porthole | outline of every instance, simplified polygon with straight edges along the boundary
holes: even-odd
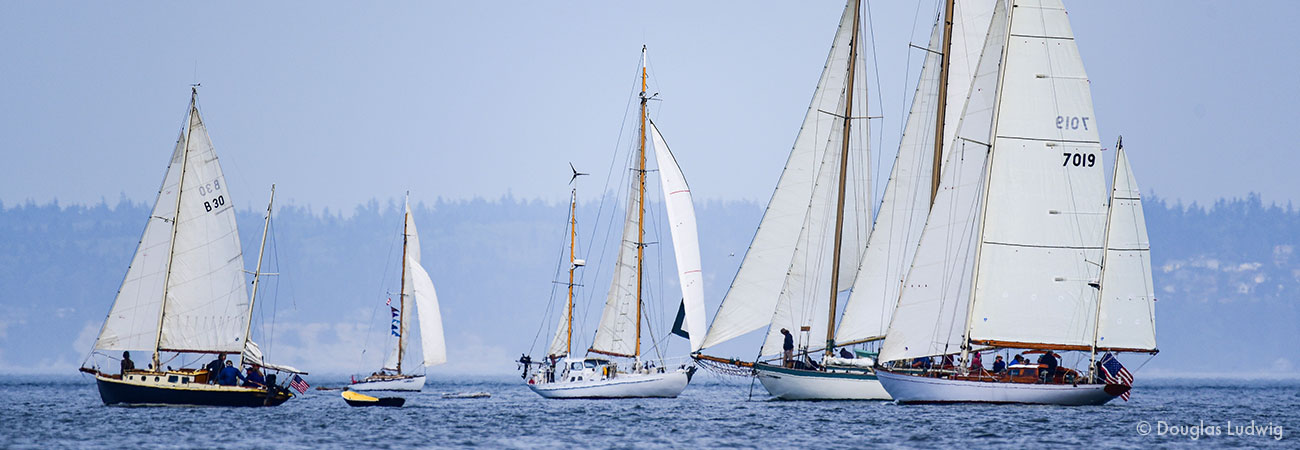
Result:
[[[156,376],[154,378],[155,383],[156,382],[160,381],[160,377]]]

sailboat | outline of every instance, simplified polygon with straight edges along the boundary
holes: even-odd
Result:
[[[640,118],[635,173],[635,187],[631,189],[612,285],[592,344],[587,353],[601,356],[575,357],[572,353],[572,334],[574,270],[586,264],[575,257],[576,235],[576,190],[571,191],[569,226],[569,276],[566,308],[548,351],[546,363],[536,363],[540,368],[529,377],[525,372],[528,388],[545,398],[608,398],[675,397],[687,386],[696,369],[692,364],[673,368],[643,360],[642,336],[643,284],[645,196],[646,176],[646,143],[650,140],[657,161],[683,298],[678,315],[683,327],[676,334],[685,335],[694,343],[703,339],[703,288],[696,223],[691,193],[682,172],[662,135],[647,115],[647,88],[646,50],[643,45],[642,56],[640,102]],[[622,366],[608,357],[631,358],[631,367]],[[525,367],[531,366],[531,359],[525,359]]]
[[[878,371],[879,380],[899,403],[940,403],[965,402],[1097,405],[1129,392],[1130,386],[1102,378],[1097,352],[1156,353],[1149,245],[1137,186],[1121,144],[1117,148],[1113,188],[1107,198],[1100,143],[1089,84],[1065,10],[1058,0],[998,0],[952,151],[945,156],[938,192],[879,355],[887,368]],[[972,363],[979,353],[1015,350],[1052,357],[1054,351],[1087,352],[1089,365],[1086,373],[1053,364],[1015,364],[996,374]],[[960,363],[935,367],[930,358],[957,356]]]
[[[421,391],[426,381],[425,373],[416,374],[403,366],[411,331],[419,331],[422,361],[419,368],[426,368],[446,362],[446,350],[440,310],[435,289],[430,277],[421,265],[421,254],[419,237],[411,212],[408,198],[405,202],[403,236],[403,251],[399,301],[397,306],[388,305],[392,315],[390,331],[395,345],[390,351],[382,370],[360,379],[354,379],[347,388],[354,391]],[[415,308],[418,318],[418,327],[409,326],[412,316],[411,307]]]
[[[166,405],[279,406],[294,395],[275,381],[275,375],[268,375],[264,387],[209,385],[215,375],[204,368],[172,368],[168,364],[177,358],[207,354],[241,354],[239,367],[254,366],[285,373],[306,374],[292,367],[264,363],[261,350],[250,340],[252,316],[271,211],[269,203],[257,268],[253,273],[252,299],[246,290],[242,251],[235,219],[235,211],[226,181],[197,105],[197,87],[193,87],[187,117],[142,236],[118,293],[86,363],[98,356],[112,358],[120,350],[124,357],[120,373],[111,373],[94,363],[79,370],[94,375],[103,402],[107,405]],[[134,367],[127,356],[131,350],[152,352],[151,363],[144,369]]]

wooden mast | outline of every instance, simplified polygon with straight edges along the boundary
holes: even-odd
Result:
[[[573,315],[573,303],[574,273],[576,269],[575,262],[576,220],[576,188],[571,191],[570,245],[569,260],[570,263],[568,289],[567,306],[566,314],[567,314],[566,344],[566,356],[571,354]]]
[[[162,299],[157,324],[157,330],[154,349],[152,354],[153,370],[160,370],[160,354],[161,339],[167,301],[167,296],[174,256],[176,236],[178,229],[179,217],[183,195],[184,182],[188,158],[189,144],[196,107],[197,86],[191,86],[192,92],[189,112],[187,119],[181,163],[181,170],[177,188],[176,208],[171,219],[172,231],[168,254],[167,267],[164,278]]]
[[[409,216],[409,190],[406,194],[406,211],[404,211],[403,232],[403,243],[402,266],[400,278],[399,297],[399,329],[396,371],[400,376],[403,355],[404,351],[404,341],[406,333],[406,315],[407,309],[405,306],[406,301],[405,288],[405,275],[408,235],[407,225],[410,221]]]
[[[644,248],[645,185],[646,163],[645,147],[646,135],[647,106],[648,98],[646,94],[647,84],[646,53],[646,46],[643,44],[640,101],[640,120],[638,170],[638,210],[637,261],[637,273],[636,342],[634,356],[639,362],[641,343],[642,299]]]
[[[825,352],[829,356],[833,355],[834,346],[835,324],[839,278],[839,268],[841,260],[844,208],[851,129],[852,113],[852,102],[854,90],[855,68],[857,53],[860,2],[855,0],[852,36],[850,43],[849,60],[845,99],[845,106],[843,112],[843,139],[840,155],[838,186],[838,192],[833,250],[833,258],[831,267],[830,294]]]
[[[933,158],[930,203],[932,208],[939,189],[941,170],[942,150],[944,146],[946,106],[947,100],[951,45],[955,0],[946,0],[943,19],[944,25],[942,48],[940,55],[940,71]]]
[[[250,341],[251,335],[251,325],[253,314],[253,310],[258,290],[258,286],[260,278],[265,245],[269,229],[269,225],[274,197],[275,187],[274,183],[271,187],[270,199],[268,202],[267,212],[264,225],[264,232],[260,244],[257,264],[253,273],[252,292],[248,308],[248,318],[244,338],[245,346]],[[241,351],[241,367],[244,361],[243,354]]]

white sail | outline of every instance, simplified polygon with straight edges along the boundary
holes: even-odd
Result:
[[[176,225],[169,281],[167,289],[159,348],[165,350],[239,353],[243,351],[249,301],[244,272],[241,245],[236,225],[234,206],[221,168],[197,107],[192,105],[185,170],[180,193],[180,208]]]
[[[929,46],[899,148],[850,298],[836,332],[836,342],[849,342],[883,337],[898,300],[902,284],[915,252],[930,209],[930,195],[933,167],[935,130],[943,36],[943,24],[940,20],[933,28]],[[953,137],[956,133],[993,12],[994,0],[960,2],[954,5],[953,26],[944,131],[944,153],[951,151]]]
[[[408,255],[408,265],[409,281],[416,306],[421,339],[424,366],[433,366],[446,362],[446,346],[440,309],[434,285],[429,276],[419,262]]]
[[[637,177],[633,177],[632,187],[629,191],[628,207],[612,282],[591,349],[608,354],[632,356],[637,354],[638,313],[637,252],[639,243],[638,230],[640,207]]]
[[[996,90],[1005,37],[1007,14],[1004,4],[998,1],[992,15],[979,65],[972,80],[953,142],[946,147],[941,169],[940,188],[926,222],[916,251],[905,278],[878,360],[891,361],[959,352],[967,311],[974,258],[984,172],[996,98]]]
[[[1012,343],[1076,346],[1087,349],[1091,344],[1098,291],[1093,287],[1099,276],[1107,198],[1100,146],[1088,80],[1064,9],[1058,0],[1017,0],[1012,9],[991,155],[968,334],[974,342],[993,345]]]
[[[1107,245],[1101,281],[1100,303],[1096,346],[1103,349],[1123,349],[1154,350],[1156,346],[1154,323],[1154,288],[1152,277],[1149,240],[1139,190],[1125,152],[1121,147],[1117,154],[1106,241]]]
[[[843,120],[827,112],[839,111],[845,88],[855,10],[851,1],[845,10],[809,108],[779,181],[742,263],[717,313],[701,348],[707,348],[769,325],[794,255],[797,242],[806,221],[809,201],[813,194],[813,187],[826,154],[825,149],[829,140],[843,138],[835,136],[836,123]]]
[[[185,142],[185,131],[182,130],[140,241],[116,298],[94,346],[95,350],[153,350],[156,343],[159,311],[162,304],[162,295],[172,231],[171,220],[175,211],[181,165]]]
[[[689,336],[692,351],[696,351],[703,345],[706,327],[704,306],[703,275],[701,267],[697,224],[691,192],[684,176],[674,156],[654,123],[650,122],[649,127],[665,202],[682,296],[685,307],[685,328]]]
[[[569,319],[567,311],[561,311],[560,318],[555,333],[547,351],[547,356],[567,356],[569,353],[569,340],[568,335]]]

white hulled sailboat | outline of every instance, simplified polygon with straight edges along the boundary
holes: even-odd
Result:
[[[95,365],[80,370],[94,375],[104,404],[159,405],[276,406],[293,397],[292,393],[275,383],[274,375],[267,376],[266,387],[210,385],[216,375],[203,368],[172,369],[167,363],[180,356],[199,354],[241,354],[240,368],[251,366],[282,372],[306,374],[290,367],[264,363],[260,349],[249,339],[261,265],[260,253],[253,279],[253,298],[246,291],[242,249],[236,225],[234,208],[224,175],[197,106],[197,89],[193,87],[185,124],[177,143],[152,211],[129,268],[87,362],[96,356],[114,357],[109,352],[148,351],[153,355],[147,369],[135,368],[123,361],[121,373],[111,374]],[[264,249],[271,211],[269,203],[262,243]],[[161,360],[165,353],[172,359]]]
[[[439,305],[433,282],[421,264],[420,241],[407,196],[404,208],[403,251],[399,301],[397,306],[389,305],[392,316],[390,333],[394,338],[394,346],[389,352],[383,368],[377,372],[358,380],[354,379],[347,389],[358,391],[421,391],[427,379],[423,373],[412,373],[408,364],[405,371],[402,364],[406,356],[410,332],[419,331],[422,362],[418,366],[422,369],[446,362],[446,348]],[[411,307],[415,308],[418,326],[410,326],[412,316]]]
[[[943,166],[939,190],[879,356],[891,368],[877,375],[898,403],[955,402],[1026,403],[1073,405],[1102,404],[1130,390],[1126,384],[1106,383],[1091,362],[1087,376],[1066,367],[1047,372],[1049,365],[1019,364],[995,374],[971,363],[974,354],[992,349],[1023,349],[1031,352],[1088,351],[1092,362],[1099,351],[1156,353],[1149,248],[1136,185],[1122,148],[1117,149],[1113,194],[1107,199],[1100,145],[1088,81],[1064,8],[1058,0],[998,0],[958,134]],[[957,365],[932,368],[930,357],[961,355]]]
[[[681,314],[685,333],[694,345],[704,337],[703,287],[695,216],[691,194],[680,168],[661,134],[647,115],[647,73],[644,46],[642,54],[639,127],[634,186],[630,191],[619,251],[610,291],[589,354],[632,359],[631,367],[624,367],[604,357],[574,358],[571,353],[572,334],[574,270],[586,263],[575,258],[576,222],[576,189],[571,195],[568,293],[565,312],[547,354],[548,363],[538,363],[540,368],[529,378],[525,372],[528,387],[545,398],[603,398],[676,397],[688,384],[696,368],[692,366],[666,367],[661,360],[657,365],[643,361],[642,336],[643,284],[645,196],[646,176],[646,146],[648,140],[655,153],[671,233],[682,295]],[[528,367],[530,359],[523,361]]]

